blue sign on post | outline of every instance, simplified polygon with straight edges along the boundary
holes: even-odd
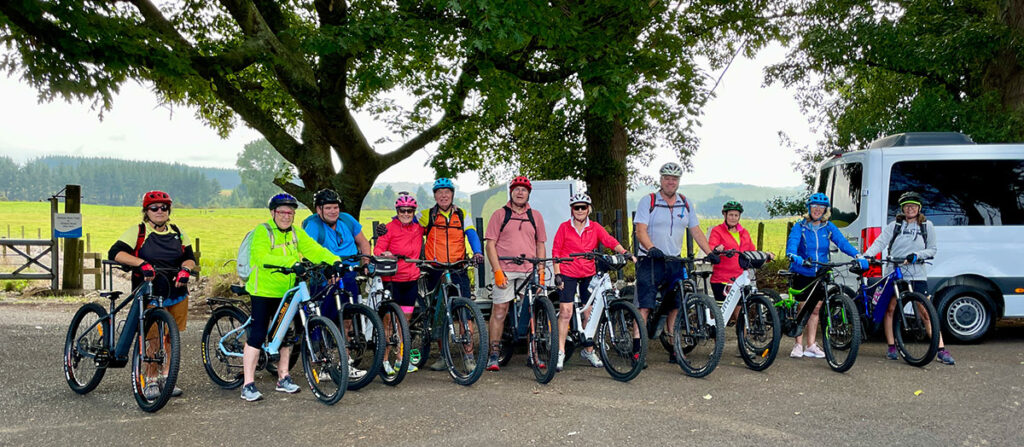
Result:
[[[80,213],[64,213],[54,215],[54,236],[57,238],[82,238],[82,217]]]

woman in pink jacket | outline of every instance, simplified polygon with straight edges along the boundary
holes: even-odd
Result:
[[[733,250],[742,251],[752,251],[757,250],[751,239],[749,232],[741,226],[739,222],[743,208],[739,202],[729,201],[723,205],[722,212],[724,219],[723,223],[712,228],[708,237],[709,245],[716,251]],[[715,301],[724,301],[728,287],[738,277],[744,272],[739,263],[739,256],[734,255],[730,257],[722,256],[719,264],[713,266],[712,275],[710,279]]]
[[[410,259],[418,259],[422,248],[424,232],[423,227],[414,219],[417,206],[415,198],[409,195],[400,195],[397,199],[395,205],[397,215],[386,225],[386,232],[378,238],[374,251],[374,256],[394,257],[398,255],[404,256]],[[399,261],[396,275],[382,277],[384,284],[390,291],[395,301],[402,309],[407,320],[411,318],[418,296],[417,282],[420,275],[420,270],[415,264]],[[410,364],[407,372],[413,372],[417,370],[415,365]],[[395,370],[401,363],[402,359],[396,359]],[[385,364],[385,371],[390,365]],[[386,321],[384,327],[389,327]]]
[[[552,253],[554,257],[565,257],[572,253],[590,252],[597,248],[599,243],[619,254],[627,253],[623,246],[598,223],[588,220],[591,209],[591,199],[586,193],[577,193],[570,198],[571,218],[559,226],[553,240]],[[555,263],[554,268],[556,285],[560,289],[559,332],[558,353],[556,371],[563,370],[565,345],[573,309],[575,296],[578,290],[582,303],[590,298],[588,286],[596,271],[595,261],[577,257],[573,262]],[[594,350],[594,346],[590,345],[581,350],[581,356],[595,367],[604,367]],[[589,311],[583,315],[585,325],[589,317]]]

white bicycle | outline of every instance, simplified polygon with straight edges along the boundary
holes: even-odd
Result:
[[[779,350],[781,331],[780,318],[774,306],[778,296],[777,292],[768,289],[758,290],[756,286],[750,279],[750,272],[763,266],[769,259],[768,253],[759,251],[739,252],[735,250],[728,250],[721,253],[728,257],[739,255],[740,266],[744,269],[742,274],[733,280],[725,299],[721,306],[721,314],[728,320],[738,306],[735,324],[739,352],[745,363],[751,370],[760,371],[766,369],[772,364]]]

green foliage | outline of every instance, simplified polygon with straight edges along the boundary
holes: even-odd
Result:
[[[244,206],[255,208],[265,206],[269,198],[278,193],[282,192],[281,188],[274,183],[274,179],[281,178],[287,181],[295,176],[295,168],[280,155],[266,139],[258,139],[245,145],[243,151],[239,153],[236,163],[242,182],[233,195],[238,195]]]

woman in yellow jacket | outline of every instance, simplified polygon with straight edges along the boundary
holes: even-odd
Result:
[[[267,335],[269,320],[278,307],[283,296],[295,283],[295,275],[276,272],[272,269],[263,268],[264,264],[287,267],[293,266],[304,258],[316,263],[340,263],[340,258],[318,244],[299,227],[292,225],[299,202],[290,194],[279,194],[272,197],[268,204],[272,218],[265,224],[261,224],[254,230],[251,243],[250,262],[252,272],[246,284],[246,290],[251,297],[252,320],[243,354],[244,385],[240,396],[247,401],[261,400],[262,394],[255,388],[254,377],[261,347]],[[276,390],[287,393],[295,393],[300,390],[289,375],[289,358],[291,347],[283,346],[280,350]]]

